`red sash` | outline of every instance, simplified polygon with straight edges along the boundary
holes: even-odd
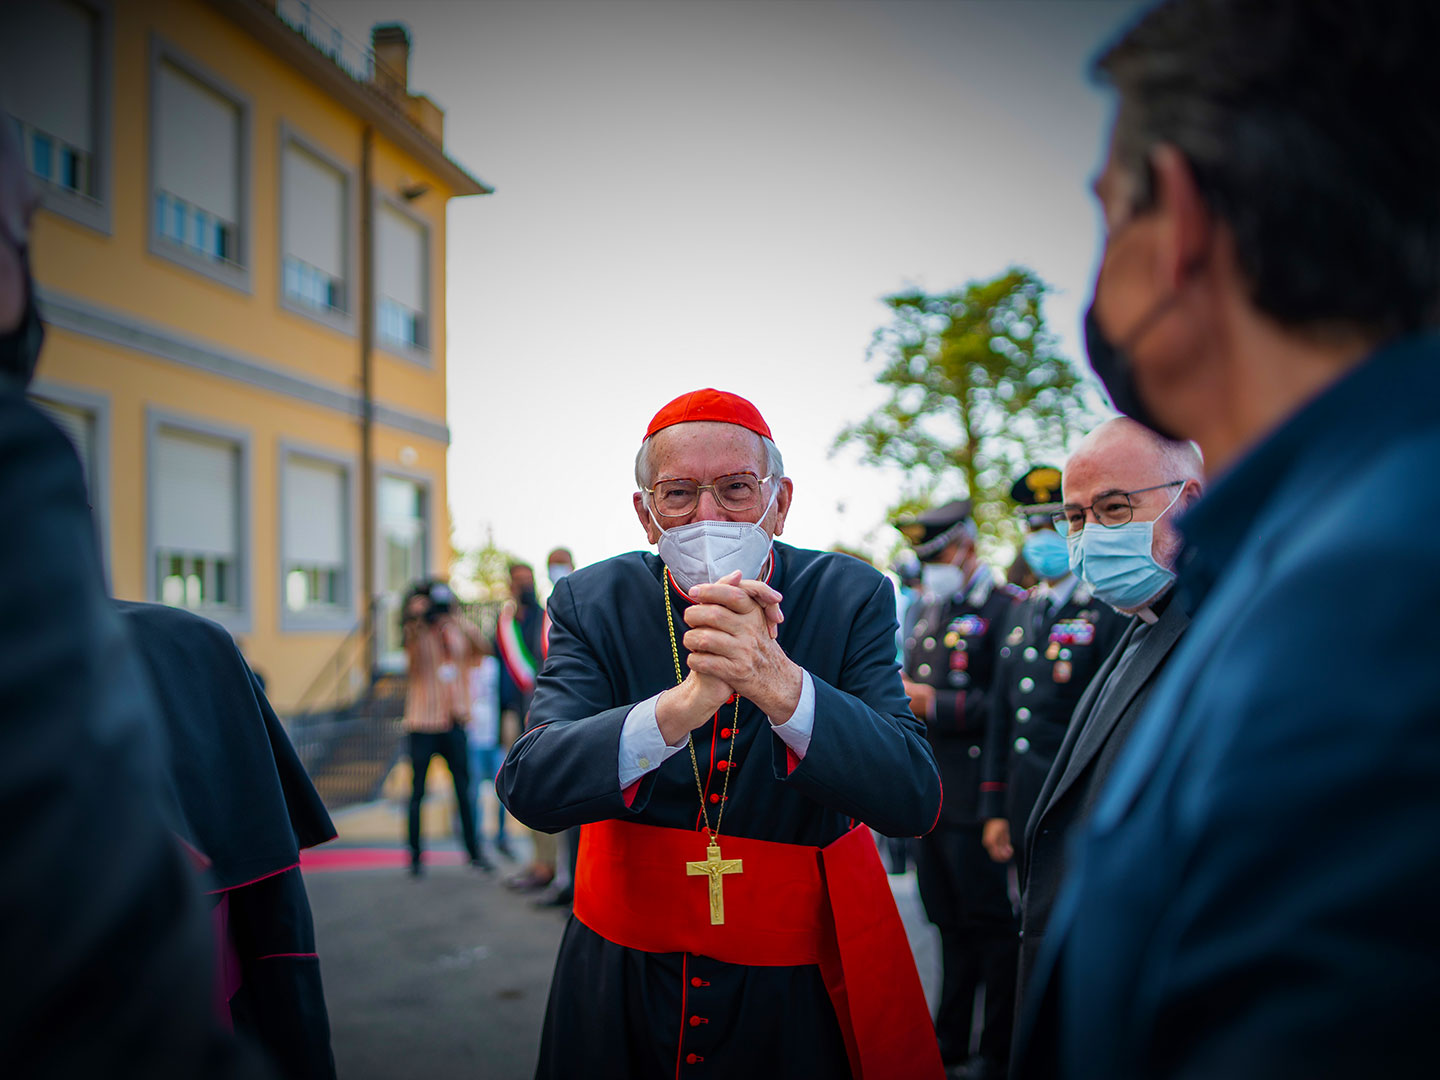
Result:
[[[575,884],[573,913],[586,926],[617,945],[648,952],[683,952],[748,966],[818,965],[839,1021],[855,1080],[927,1080],[944,1076],[936,1038],[906,935],[869,829],[858,827],[824,848],[731,837],[720,839],[723,858],[743,860],[742,872],[723,876],[724,924],[710,923],[708,877],[686,875],[685,862],[705,860],[707,841],[703,833],[609,820],[583,826]]]

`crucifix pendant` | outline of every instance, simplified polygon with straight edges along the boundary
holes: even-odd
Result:
[[[721,858],[719,845],[713,838],[707,846],[707,855],[705,861],[691,861],[686,863],[687,876],[709,876],[709,893],[710,921],[712,925],[724,924],[724,914],[722,880],[722,875],[742,873],[742,859],[725,860]]]

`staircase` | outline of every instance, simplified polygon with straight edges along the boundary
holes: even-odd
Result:
[[[403,750],[402,720],[405,697],[405,675],[379,673],[372,669],[373,637],[359,628],[343,641],[296,706],[283,720],[302,763],[329,811],[378,799],[384,781]]]

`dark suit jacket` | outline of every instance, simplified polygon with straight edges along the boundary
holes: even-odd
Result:
[[[211,925],[191,870],[162,812],[165,746],[145,676],[107,596],[79,461],[63,434],[16,391],[0,389],[0,500],[7,522],[0,534],[0,821],[0,974],[7,991],[0,1017],[0,1070],[8,1076],[232,1076],[238,1067],[234,1041],[223,1036],[211,1003]]]
[[[1065,867],[1065,841],[1072,827],[1089,814],[1131,729],[1147,701],[1157,675],[1190,621],[1182,605],[1171,600],[1128,659],[1124,657],[1142,623],[1135,617],[1075,707],[1075,711],[1053,765],[1046,778],[1023,833],[1022,926],[1019,998],[1041,944]],[[1103,710],[1096,713],[1095,706],[1103,691],[1106,697]]]
[[[1440,996],[1440,710],[1430,641],[1440,598],[1440,505],[1423,495],[1423,479],[1440,456],[1440,335],[1430,333],[1386,346],[1305,405],[1237,463],[1179,523],[1187,543],[1178,585],[1193,622],[1167,663],[1094,808],[1068,848],[1069,866],[1035,970],[1022,1024],[1031,1032],[1053,1018],[1058,1055],[1021,1062],[1019,1077],[1142,1077],[1153,1080],[1379,1077],[1394,1080],[1435,1076],[1434,1015]]]
[[[172,749],[169,776],[177,827],[187,841],[210,860],[207,890],[213,902],[226,904],[228,937],[239,966],[240,984],[227,1004],[236,1031],[263,1046],[282,1077],[315,1080],[336,1075],[311,911],[299,867],[299,850],[333,839],[335,830],[284,729],[231,636],[223,627],[194,613],[158,604],[121,602],[116,608],[151,678],[158,712]]]

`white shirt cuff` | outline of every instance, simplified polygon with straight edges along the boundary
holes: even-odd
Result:
[[[656,705],[660,696],[658,694],[635,705],[626,716],[620,736],[618,765],[619,786],[622,791],[662,764],[673,754],[685,746],[685,740],[676,746],[667,746],[658,727],[656,716]]]
[[[811,676],[808,671],[802,670],[802,688],[798,704],[791,718],[783,724],[772,724],[772,730],[790,749],[798,758],[803,759],[810,743],[813,731],[815,700],[815,693]]]

